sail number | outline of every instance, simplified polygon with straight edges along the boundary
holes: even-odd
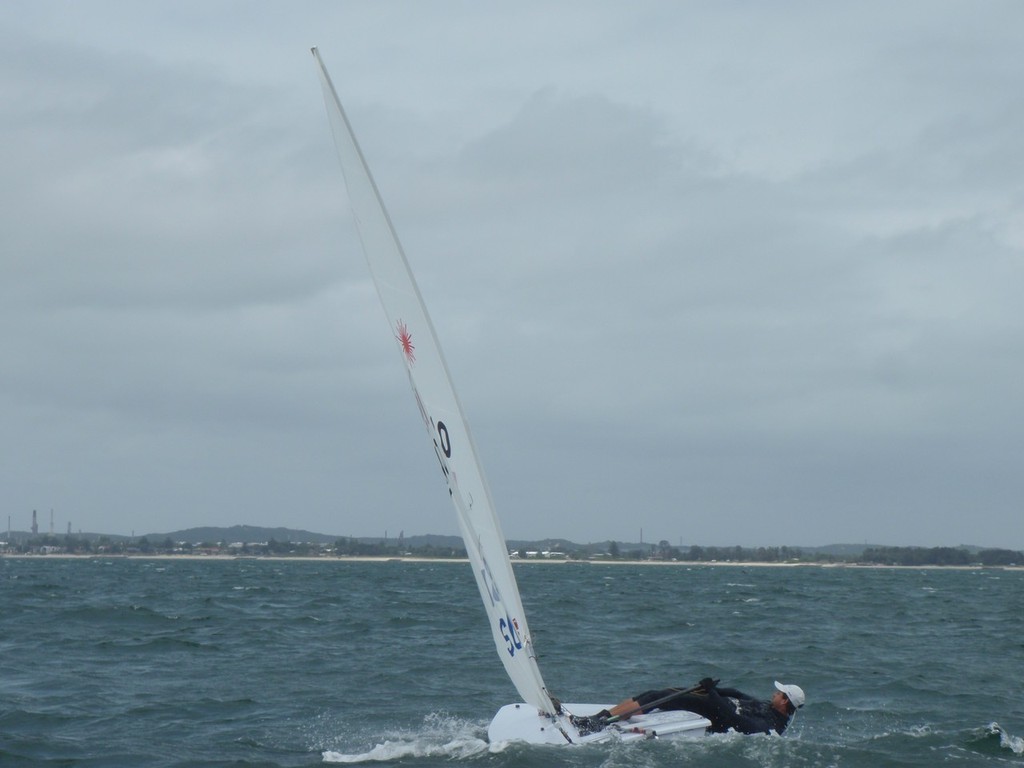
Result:
[[[506,611],[504,616],[498,619],[499,634],[504,640],[506,644],[505,650],[512,656],[523,647],[517,622]],[[497,609],[500,604],[504,608],[501,593],[491,573],[489,564],[486,559],[482,557],[482,568],[480,572],[486,593],[490,599],[492,609]]]
[[[515,656],[516,651],[522,649],[522,642],[519,633],[517,623],[510,617],[507,615],[499,620],[499,629],[503,638],[506,643],[506,650],[510,656]]]
[[[447,458],[451,458],[452,454],[450,436],[446,426],[443,421],[438,421],[437,426],[437,430],[441,449]]]
[[[445,481],[448,486],[450,495],[453,495],[450,479],[450,471],[448,467],[446,459],[451,458],[452,454],[451,439],[447,428],[443,421],[438,421],[436,427],[437,437],[434,441],[435,452],[439,461]]]
[[[450,472],[446,459],[450,459],[452,455],[451,437],[447,428],[443,421],[438,421],[436,425],[437,438],[434,442],[436,454],[449,489],[449,494],[453,493],[450,481]],[[513,657],[523,646],[518,627],[517,622],[506,613],[498,622],[499,631],[506,644],[506,651]],[[489,568],[485,559],[483,574],[484,580],[488,585],[488,592],[493,606],[501,600],[501,595],[489,572]]]

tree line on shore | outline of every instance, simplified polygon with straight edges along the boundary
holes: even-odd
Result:
[[[614,541],[599,544],[575,545],[561,541],[556,548],[529,550],[521,547],[517,552],[520,559],[551,559],[601,561],[680,561],[702,563],[823,563],[869,565],[924,566],[1003,566],[1024,565],[1024,552],[1006,549],[973,549],[965,547],[867,547],[858,553],[835,554],[795,547],[673,547],[663,540],[656,545],[620,545]],[[17,543],[8,543],[3,550],[11,554],[52,553],[87,555],[192,555],[197,554],[218,555],[300,557],[412,557],[445,559],[465,558],[466,552],[461,546],[440,544],[411,545],[401,540],[383,540],[342,537],[328,544],[271,540],[259,543],[230,543],[222,541],[197,543],[174,541],[169,537],[153,541],[149,537],[131,538],[63,536],[52,535],[32,536]]]

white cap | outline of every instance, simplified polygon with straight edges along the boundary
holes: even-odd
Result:
[[[799,708],[803,706],[805,702],[805,696],[804,692],[799,686],[791,684],[785,684],[775,681],[775,687],[780,691],[785,694],[795,708]]]

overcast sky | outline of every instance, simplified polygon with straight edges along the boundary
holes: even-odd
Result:
[[[474,432],[507,537],[754,546],[860,543],[937,546],[963,543],[1024,549],[1024,150],[1024,4],[1017,2],[798,3],[158,2],[32,2],[0,4],[0,507],[22,531],[38,509],[41,530],[78,531],[156,533],[203,525],[280,525],[348,536],[457,533],[455,518],[355,234],[309,47],[318,44],[361,142],[427,301]]]

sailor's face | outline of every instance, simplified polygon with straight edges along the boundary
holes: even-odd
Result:
[[[781,691],[776,690],[773,695],[771,701],[772,708],[783,714],[789,714],[789,700],[787,695]]]

